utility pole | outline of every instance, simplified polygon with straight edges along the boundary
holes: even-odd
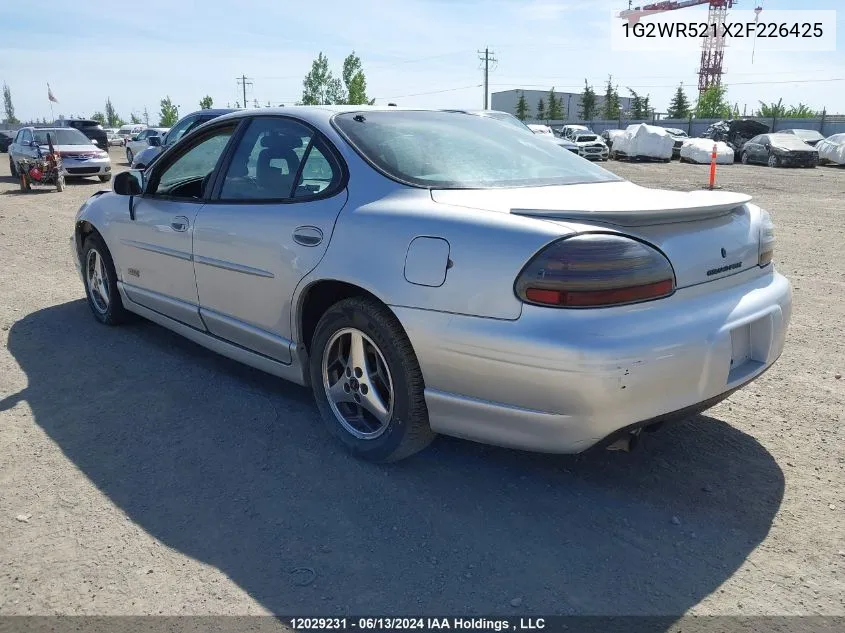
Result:
[[[246,98],[246,90],[248,85],[251,86],[253,85],[253,81],[249,78],[244,75],[241,77],[236,79],[237,83],[242,86],[243,92],[243,107],[246,108],[247,101]]]
[[[489,78],[490,64],[498,61],[493,57],[494,52],[486,48],[482,51],[477,51],[480,56],[479,59],[483,62],[484,76],[484,81],[483,85],[484,89],[484,100],[483,98],[484,109],[487,110],[489,102]]]

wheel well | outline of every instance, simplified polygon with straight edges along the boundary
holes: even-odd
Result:
[[[81,258],[83,244],[88,235],[93,233],[99,235],[100,235],[94,226],[94,225],[84,220],[77,222],[75,231],[76,233],[76,237],[75,244],[77,252],[77,258]]]
[[[318,322],[327,309],[337,302],[351,297],[360,296],[370,297],[376,301],[380,301],[375,295],[356,285],[344,282],[332,280],[325,280],[316,283],[309,287],[300,303],[301,307],[299,312],[300,338],[304,345],[306,350],[310,351],[311,342]]]

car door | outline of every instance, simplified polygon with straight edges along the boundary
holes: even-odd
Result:
[[[132,212],[120,228],[120,251],[115,261],[127,295],[132,301],[196,328],[204,329],[198,310],[198,299],[192,253],[195,219],[204,202],[206,188],[223,155],[238,122],[217,127],[198,137],[180,151],[151,167],[143,194],[131,199]]]
[[[139,134],[135,136],[129,144],[132,153],[136,155],[145,149],[148,144],[147,139],[150,133],[150,130],[142,130]]]
[[[201,315],[209,331],[218,336],[284,363],[291,362],[291,301],[295,288],[302,278],[316,266],[326,251],[337,217],[346,202],[345,171],[342,161],[326,139],[315,130],[292,118],[276,116],[258,116],[251,119],[235,149],[227,167],[218,177],[212,199],[197,214],[194,236],[194,260]]]
[[[30,129],[23,129],[19,135],[19,140],[16,147],[14,160],[17,161],[22,159],[35,158],[35,152],[32,143],[34,139],[33,135]]]

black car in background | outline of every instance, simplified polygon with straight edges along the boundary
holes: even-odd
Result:
[[[757,163],[775,167],[795,166],[813,168],[819,164],[819,154],[818,150],[805,142],[799,137],[792,134],[775,133],[771,134],[761,134],[747,141],[741,149],[741,160],[743,164]]]
[[[64,127],[72,127],[82,132],[87,138],[97,141],[97,146],[103,150],[108,151],[109,147],[108,135],[100,123],[95,120],[77,119],[64,119],[66,120],[57,121],[56,125]]]
[[[6,130],[0,130],[0,152],[8,152],[9,146],[12,142],[16,135],[16,131]]]

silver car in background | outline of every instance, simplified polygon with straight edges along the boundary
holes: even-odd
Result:
[[[43,128],[24,127],[20,129],[9,149],[11,175],[18,176],[17,162],[23,158],[34,159],[39,156],[39,148],[42,156],[49,152],[48,132],[52,139],[54,150],[60,154],[62,161],[62,174],[67,178],[97,176],[102,183],[111,180],[111,164],[108,152],[101,149],[80,131],[71,127]]]
[[[158,137],[158,142],[169,130],[169,128],[154,128],[150,127],[143,130],[129,140],[125,144],[125,149],[127,164],[132,165],[134,160],[135,155],[150,147],[151,143],[150,139],[153,137]]]
[[[71,243],[92,315],[104,325],[117,325],[133,314],[145,317],[219,353],[311,388],[328,431],[353,453],[370,460],[393,461],[420,451],[439,433],[493,444],[547,452],[579,452],[600,444],[627,448],[642,429],[707,408],[762,374],[781,355],[792,306],[790,283],[772,265],[775,243],[772,219],[746,195],[719,191],[680,192],[639,187],[544,140],[486,117],[452,112],[354,106],[324,106],[239,111],[210,121],[171,146],[147,170],[119,173],[112,192],[95,193],[78,211]]]

